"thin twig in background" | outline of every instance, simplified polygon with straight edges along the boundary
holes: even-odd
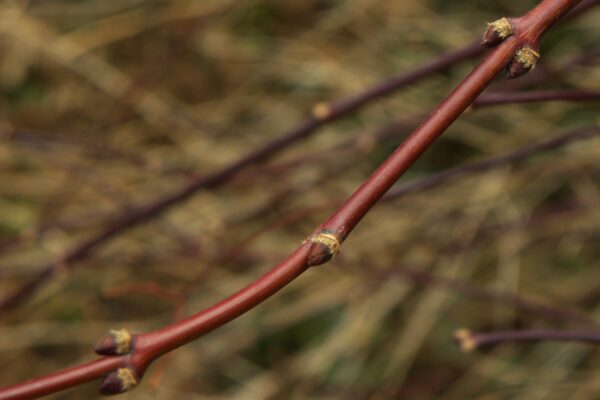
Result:
[[[391,202],[406,195],[420,193],[465,177],[499,168],[532,158],[546,152],[558,149],[573,143],[586,140],[600,135],[600,126],[586,126],[557,135],[551,138],[534,143],[528,144],[500,155],[488,157],[483,159],[431,174],[405,183],[401,183],[392,188],[382,197],[381,202]],[[314,213],[321,212],[335,205],[339,201],[332,201],[303,211],[300,215],[292,211],[298,217],[288,216],[282,216],[283,220],[305,217],[308,212]],[[393,126],[387,126],[376,132],[377,138],[387,138],[395,133]],[[335,146],[337,150],[351,145],[351,141],[346,141]],[[275,224],[281,225],[282,221]]]
[[[466,352],[470,352],[481,348],[495,346],[511,342],[528,342],[551,341],[579,342],[593,344],[600,344],[600,331],[587,330],[571,331],[547,330],[524,330],[508,331],[486,332],[472,332],[466,329],[462,329],[457,331],[454,338],[461,349]]]
[[[398,197],[411,193],[417,193],[431,188],[440,185],[451,182],[455,179],[476,173],[480,173],[491,169],[498,168],[522,160],[527,159],[534,155],[555,149],[577,141],[588,139],[600,134],[600,127],[595,126],[577,129],[554,137],[546,140],[524,146],[517,149],[498,156],[494,156],[433,174],[417,180],[403,184],[398,187],[391,190],[385,195],[382,201],[391,201]]]
[[[550,321],[565,322],[569,322],[586,325],[595,325],[594,321],[584,314],[567,308],[545,303],[509,293],[499,292],[491,288],[487,288],[457,279],[453,279],[434,275],[428,272],[409,268],[403,266],[380,272],[380,276],[384,278],[388,278],[396,276],[401,277],[421,286],[432,286],[455,292],[458,294],[481,300],[496,302],[517,308],[533,316],[545,319]]]
[[[600,101],[600,91],[574,90],[546,90],[544,91],[512,92],[486,93],[480,96],[473,104],[473,108],[478,108],[493,105],[512,103],[522,103],[545,102],[558,101],[581,102],[589,102]]]

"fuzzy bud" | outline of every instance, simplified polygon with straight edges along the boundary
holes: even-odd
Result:
[[[502,18],[488,24],[488,27],[483,36],[481,44],[485,47],[493,47],[497,45],[513,34],[513,28],[511,22],[506,18]]]
[[[312,243],[309,253],[307,261],[308,266],[313,266],[320,265],[327,262],[336,256],[340,252],[341,243],[338,237],[334,234],[328,231],[324,231],[309,239]]]
[[[540,55],[537,51],[530,47],[524,47],[517,51],[515,56],[508,65],[506,71],[507,78],[511,79],[521,77],[534,68],[540,56]]]
[[[137,375],[131,368],[120,368],[115,371],[110,372],[102,381],[100,387],[100,391],[101,395],[107,396],[120,394],[131,390],[137,386],[139,382]]]
[[[312,110],[312,114],[315,119],[319,121],[323,121],[328,119],[331,116],[332,112],[331,106],[329,104],[324,102],[320,102],[315,105]]]
[[[96,345],[94,349],[95,352],[100,355],[110,356],[127,354],[131,351],[132,347],[133,335],[128,331],[124,329],[118,330],[110,330],[109,334],[103,337]]]
[[[467,329],[460,329],[455,332],[454,339],[460,348],[464,352],[472,352],[477,348],[477,344],[473,337],[471,332]]]

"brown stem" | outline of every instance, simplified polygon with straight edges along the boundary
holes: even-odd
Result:
[[[508,331],[491,332],[487,333],[479,332],[472,332],[466,329],[461,329],[456,332],[454,337],[457,343],[463,351],[468,352],[476,350],[485,347],[495,346],[509,342],[516,342],[531,341],[535,342],[542,341],[557,341],[580,342],[595,344],[600,344],[600,331],[589,330],[571,331],[543,330],[530,330]]]
[[[566,308],[545,303],[524,297],[508,293],[500,292],[493,289],[482,287],[465,281],[435,275],[425,271],[404,267],[401,267],[383,271],[379,274],[381,278],[388,279],[395,276],[400,277],[420,286],[433,287],[455,292],[475,299],[496,302],[517,308],[531,315],[551,321],[562,322],[569,322],[586,325],[594,325],[594,321],[590,318],[583,314]],[[377,270],[377,268],[369,268],[370,271]]]
[[[563,19],[563,20],[567,19],[571,19],[577,17],[592,8],[596,6],[600,5],[600,0],[586,0],[582,1],[567,14]]]
[[[547,28],[561,16],[578,4],[578,0],[543,0],[534,10],[518,20],[520,29],[496,48],[483,60],[358,190],[294,252],[276,267],[253,283],[213,306],[184,320],[150,333],[134,336],[132,342],[126,345],[132,352],[120,356],[105,358],[77,367],[0,390],[0,399],[31,398],[75,386],[103,375],[112,368],[119,368],[109,373],[104,379],[100,390],[107,395],[125,391],[136,385],[150,363],[162,355],[226,323],[252,308],[285,286],[309,267],[331,259],[339,249],[340,243],[385,192],[426,149],[474,100],[487,86],[499,71],[508,64],[529,37],[539,38]],[[523,37],[518,33],[522,28],[525,33]]]
[[[118,368],[126,366],[126,357],[104,357],[97,360],[66,369],[41,377],[29,380],[14,386],[8,387],[0,390],[0,399],[6,400],[29,399],[37,398],[88,382],[102,377]]]
[[[513,103],[549,102],[550,101],[570,101],[575,102],[600,101],[600,91],[572,90],[545,90],[543,91],[511,92],[483,93],[472,105],[473,108],[478,108],[486,106]]]

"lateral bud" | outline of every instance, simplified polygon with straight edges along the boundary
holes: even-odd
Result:
[[[485,47],[493,47],[497,45],[513,34],[513,28],[511,23],[509,19],[504,17],[500,19],[490,23],[488,23],[488,27],[483,36],[481,44]]]
[[[314,266],[323,264],[334,258],[339,253],[341,246],[341,241],[335,234],[329,231],[323,231],[317,235],[309,239],[312,243],[307,260],[307,266]]]
[[[322,121],[326,120],[331,116],[332,112],[331,106],[328,103],[324,102],[319,102],[314,106],[312,110],[312,114],[315,119],[319,121]]]
[[[102,380],[99,391],[101,395],[107,396],[120,394],[133,389],[139,384],[139,380],[135,371],[130,368],[120,368],[111,372]]]
[[[508,65],[506,69],[506,74],[507,78],[512,79],[520,77],[524,75],[535,67],[540,55],[537,51],[530,47],[524,47],[516,52],[515,56]]]
[[[108,356],[123,355],[129,353],[132,348],[133,336],[127,329],[121,329],[119,330],[110,330],[108,335],[104,336],[95,346],[94,351],[98,354]]]

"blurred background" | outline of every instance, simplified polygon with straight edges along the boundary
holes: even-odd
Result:
[[[265,162],[252,165],[218,188],[203,190],[144,223],[120,233],[71,264],[60,259],[123,215],[173,193],[199,177],[209,175],[301,123],[317,103],[340,100],[479,39],[487,21],[528,11],[537,1],[246,0],[76,0],[2,1],[0,7],[0,294],[5,297],[55,262],[51,278],[18,306],[0,313],[0,386],[4,386],[95,358],[91,346],[111,328],[150,331],[211,305],[255,279],[287,255],[354,190],[401,141],[418,118],[429,112],[478,62],[473,57],[328,125]],[[600,142],[598,135],[525,159],[378,204],[353,233],[334,262],[310,270],[278,294],[244,316],[160,360],[149,369],[140,387],[122,397],[129,399],[389,399],[600,399],[600,352],[591,345],[550,343],[507,345],[465,355],[451,340],[456,329],[491,330],[545,328],[567,329],[597,317],[600,298]],[[462,116],[402,179],[400,185],[449,168],[484,159],[579,128],[598,125],[598,103],[549,102],[477,108]],[[523,81],[496,80],[489,90],[600,89],[600,6],[549,32],[543,43],[541,64]],[[50,397],[58,399],[97,398],[97,381]],[[557,317],[523,306],[513,296],[562,308]],[[382,137],[374,134],[395,121],[405,121]]]

